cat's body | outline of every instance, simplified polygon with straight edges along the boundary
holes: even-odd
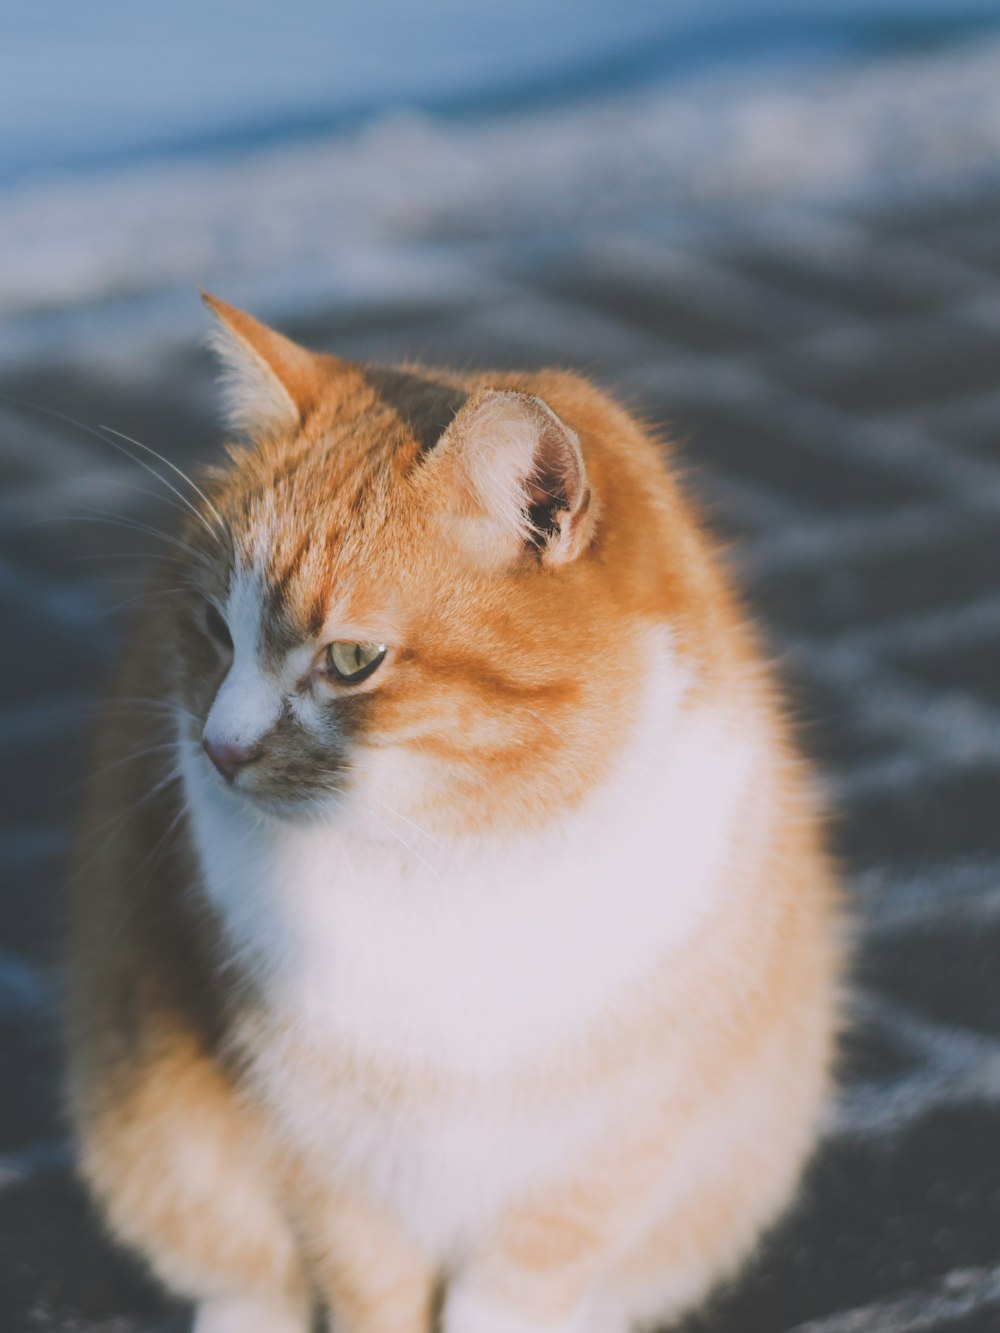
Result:
[[[251,425],[268,408],[267,439],[216,480],[185,534],[205,566],[167,611],[154,605],[137,628],[105,733],[77,883],[73,965],[72,1094],[86,1172],[117,1233],[144,1252],[171,1287],[201,1302],[198,1333],[305,1333],[312,1299],[329,1304],[343,1333],[426,1333],[439,1296],[445,1333],[614,1333],[685,1308],[737,1262],[791,1194],[827,1091],[839,958],[835,902],[801,763],[790,748],[752,642],[696,526],[650,442],[626,415],[574,376],[457,376],[360,370],[316,359],[222,307],[248,387]],[[353,682],[314,665],[330,640],[385,649]],[[224,612],[215,647],[199,618],[206,595]]]

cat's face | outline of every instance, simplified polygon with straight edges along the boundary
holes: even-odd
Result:
[[[455,833],[535,823],[578,799],[602,775],[621,738],[642,671],[651,571],[629,565],[628,545],[601,531],[613,496],[597,492],[587,428],[595,423],[594,391],[563,375],[550,382],[571,408],[577,386],[582,439],[521,379],[524,390],[394,372],[369,372],[312,356],[228,308],[219,307],[242,381],[240,410],[253,413],[247,397],[269,395],[258,441],[208,482],[206,499],[183,537],[198,553],[173,608],[177,691],[187,735],[220,795],[287,818],[401,818]]]

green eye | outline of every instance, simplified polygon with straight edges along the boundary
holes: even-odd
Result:
[[[367,678],[379,667],[387,652],[386,645],[373,643],[357,643],[345,641],[336,641],[327,646],[326,661],[329,674],[339,681],[347,683],[357,683]]]

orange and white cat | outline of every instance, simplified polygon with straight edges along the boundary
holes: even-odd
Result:
[[[842,956],[836,891],[820,845],[809,772],[793,749],[751,632],[657,444],[618,405],[572,373],[476,374],[366,367],[311,353],[210,297],[230,373],[231,419],[250,439],[190,492],[190,513],[134,631],[102,731],[75,876],[70,995],[70,1099],[85,1175],[117,1236],[141,1252],[170,1289],[197,1302],[196,1333],[306,1333],[319,1307],[346,1333],[530,1333],[620,1333],[677,1316],[737,1265],[792,1194],[828,1092]]]

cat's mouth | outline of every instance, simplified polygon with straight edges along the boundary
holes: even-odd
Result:
[[[346,788],[346,768],[326,768],[322,781],[317,781],[315,772],[299,772],[294,764],[278,769],[264,752],[237,764],[220,764],[203,744],[205,768],[211,773],[214,787],[234,800],[248,803],[261,813],[286,822],[300,822],[330,811]]]

